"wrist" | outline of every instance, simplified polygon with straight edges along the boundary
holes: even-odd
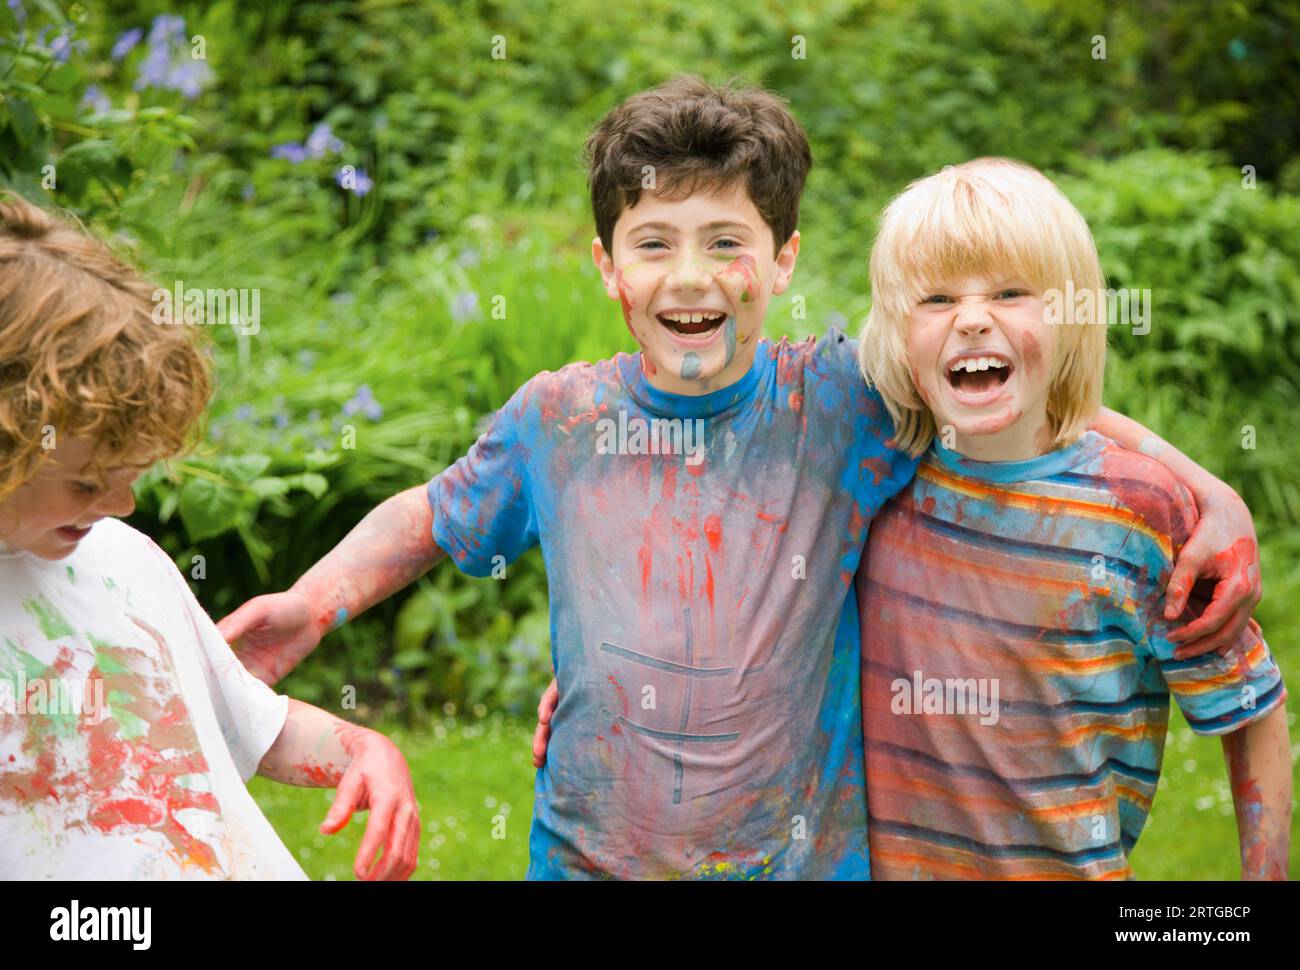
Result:
[[[340,592],[317,588],[305,575],[286,592],[299,599],[310,618],[311,627],[315,634],[318,643],[328,633],[344,624],[350,617],[350,612],[344,604]]]

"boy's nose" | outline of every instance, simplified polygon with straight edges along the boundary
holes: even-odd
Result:
[[[96,506],[95,510],[106,516],[119,517],[129,516],[134,512],[136,505],[133,489],[129,485],[112,488]]]
[[[674,289],[700,291],[707,289],[712,279],[707,268],[699,257],[689,254],[685,254],[679,259],[672,272],[669,282]]]
[[[959,332],[969,335],[975,335],[987,332],[992,329],[992,319],[988,312],[985,304],[982,301],[978,303],[959,305],[956,314],[955,325]]]

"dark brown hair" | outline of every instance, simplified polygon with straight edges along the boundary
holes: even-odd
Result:
[[[600,121],[587,140],[585,153],[593,211],[598,234],[606,250],[612,252],[612,230],[623,210],[639,202],[648,165],[652,167],[656,195],[678,200],[700,190],[717,190],[743,183],[755,206],[772,231],[777,253],[797,227],[799,204],[812,158],[806,135],[779,96],[756,86],[731,84],[717,87],[694,75],[679,75],[659,86],[627,98]]]

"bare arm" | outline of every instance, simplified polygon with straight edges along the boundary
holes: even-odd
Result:
[[[1290,844],[1290,826],[1292,811],[1292,765],[1285,706],[1236,732],[1223,736],[1222,743],[1230,779],[1238,828],[1243,880],[1286,879]]]
[[[330,552],[305,573],[291,588],[312,604],[314,624],[321,635],[390,596],[423,575],[446,555],[432,539],[432,512],[426,496],[426,487],[421,485],[402,492],[388,499],[372,511]]]
[[[1263,593],[1256,533],[1248,508],[1235,491],[1164,440],[1130,418],[1104,407],[1090,428],[1128,448],[1149,455],[1164,464],[1191,493],[1197,504],[1200,518],[1195,530],[1181,551],[1167,587],[1165,618],[1172,620],[1182,615],[1198,579],[1214,584],[1213,597],[1197,619],[1170,633],[1170,640],[1180,645],[1174,657],[1179,659],[1229,647],[1246,626]]]
[[[370,815],[353,869],[359,879],[407,879],[417,866],[420,829],[418,807],[407,763],[394,744],[380,733],[349,723],[311,705],[290,698],[288,716],[282,730],[259,764],[258,775],[296,786],[337,788],[336,798],[319,829],[325,834],[334,834],[345,826],[355,810],[369,810]],[[375,854],[382,844],[384,856],[376,861]]]
[[[264,682],[273,686],[316,648],[323,635],[419,578],[446,555],[432,539],[432,515],[423,485],[395,494],[369,513],[339,544],[310,569],[286,592],[255,597],[216,624],[246,668]]]

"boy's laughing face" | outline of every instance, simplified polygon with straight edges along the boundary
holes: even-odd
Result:
[[[40,558],[53,561],[69,556],[100,519],[110,516],[118,517],[130,515],[135,507],[132,485],[146,465],[121,465],[106,469],[107,484],[102,488],[89,473],[88,464],[93,456],[93,442],[80,438],[61,438],[57,448],[36,474],[0,504],[0,541],[12,548],[28,552]]]
[[[985,461],[1023,460],[1050,449],[1047,401],[1053,364],[1054,332],[1045,322],[1044,303],[1037,291],[1021,280],[974,276],[936,286],[912,309],[908,322],[908,354],[914,383],[932,413],[942,444],[972,458]],[[955,443],[945,432],[948,427],[955,433]]]
[[[613,230],[613,254],[606,251],[599,238],[593,241],[592,255],[610,297],[621,302],[626,324],[642,350],[643,369],[650,384],[661,391],[698,396],[733,384],[751,368],[770,297],[786,291],[800,248],[797,231],[775,256],[773,233],[741,185],[714,192],[700,191],[674,202],[645,191],[635,205],[624,210]]]

